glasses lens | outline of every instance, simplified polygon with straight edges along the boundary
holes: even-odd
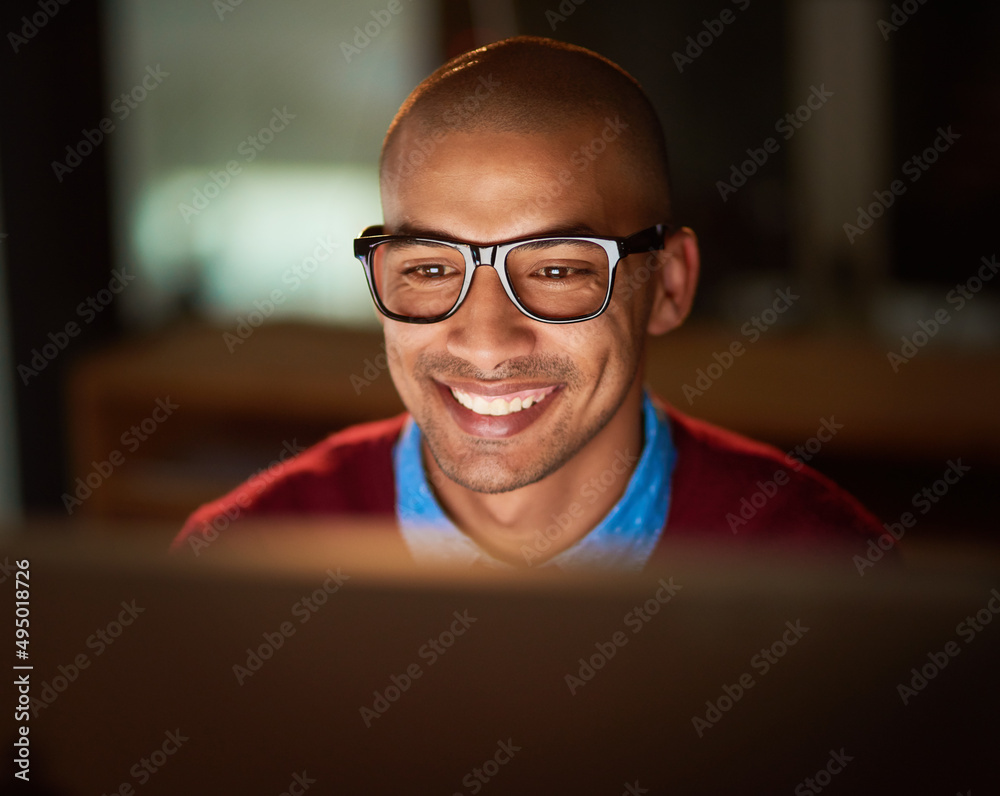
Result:
[[[449,245],[417,240],[391,240],[374,247],[371,259],[373,277],[377,294],[387,309],[396,314],[413,318],[430,318],[445,314],[452,308],[459,298],[465,275],[466,263],[460,251]]]
[[[568,239],[536,241],[516,247],[508,253],[506,264],[509,280],[520,302],[531,312],[540,317],[555,320],[585,316],[599,311],[607,297],[610,280],[610,264],[606,250],[600,245],[587,241]]]

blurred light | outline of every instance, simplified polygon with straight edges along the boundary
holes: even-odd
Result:
[[[297,167],[260,164],[253,172],[238,173],[223,189],[206,192],[206,172],[192,169],[177,171],[154,182],[138,203],[132,242],[137,267],[147,280],[147,292],[177,296],[188,294],[209,318],[221,322],[254,308],[254,303],[275,303],[275,317],[296,316],[364,324],[376,322],[361,266],[353,258],[352,240],[366,226],[382,220],[376,169],[362,166]],[[205,203],[192,199],[201,195]]]
[[[276,303],[275,316],[374,324],[376,319],[360,265],[353,259],[351,241],[365,226],[382,222],[376,170],[382,139],[396,110],[412,88],[439,64],[437,5],[433,2],[374,5],[363,0],[298,0],[294,3],[208,3],[203,0],[104,0],[108,36],[107,115],[114,128],[107,136],[112,161],[115,265],[139,276],[119,301],[123,317],[133,327],[155,327],[178,315],[194,313],[228,325],[260,303]],[[135,91],[150,68],[163,78],[125,115],[115,112],[117,98]]]

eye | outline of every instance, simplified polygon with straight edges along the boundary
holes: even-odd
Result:
[[[404,271],[405,275],[411,275],[431,279],[443,277],[447,274],[447,266],[438,262],[433,264],[422,264],[414,266]]]
[[[461,270],[452,263],[428,261],[405,264],[401,264],[399,272],[400,276],[415,281],[431,282],[444,280],[453,277],[461,277]]]
[[[547,281],[564,281],[576,277],[583,277],[592,273],[591,269],[575,267],[563,264],[549,264],[547,265],[539,265],[534,273],[535,276],[540,277]]]

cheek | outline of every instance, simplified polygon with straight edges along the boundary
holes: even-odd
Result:
[[[628,370],[627,364],[634,348],[632,320],[628,314],[612,306],[600,318],[579,324],[569,324],[558,328],[558,338],[550,340],[550,344],[558,347],[549,350],[560,350],[566,353],[581,371],[589,376],[588,381],[593,385],[617,376],[618,372]]]
[[[612,305],[605,314],[608,320],[600,331],[599,342],[604,359],[602,363],[606,378],[612,385],[619,386],[619,382],[631,380],[635,374],[645,334],[645,325],[639,296],[634,296],[630,301]]]
[[[390,374],[398,389],[402,390],[405,384],[409,382],[414,366],[414,361],[423,346],[419,333],[419,327],[413,330],[412,325],[399,323],[387,320],[384,327],[386,350]]]
[[[616,304],[620,307],[621,311],[629,316],[631,328],[644,332],[652,306],[654,297],[654,282],[658,270],[650,266],[650,259],[636,267],[622,268],[616,278],[612,307]]]
[[[428,359],[445,354],[447,349],[447,330],[444,323],[422,325],[402,323],[386,319],[384,326],[384,336],[390,375],[400,396],[411,410],[426,396],[428,387],[419,371],[428,365]]]
[[[643,317],[645,313],[645,291],[640,290],[634,292],[626,299],[614,299],[605,314],[607,318],[607,327],[604,331],[604,335],[613,341],[619,353],[624,354],[636,348],[638,336],[643,333],[644,324]]]

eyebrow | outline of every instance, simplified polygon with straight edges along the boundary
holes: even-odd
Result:
[[[384,244],[390,249],[404,249],[410,247],[414,247],[417,245],[412,241],[391,239]],[[441,242],[434,240],[429,240],[421,243],[420,246],[425,247],[453,248],[445,242]],[[406,235],[403,237],[416,237],[423,238],[426,236],[420,235]],[[432,237],[440,237],[438,236],[429,236]]]
[[[507,238],[503,240],[515,240],[555,236],[583,236],[600,237],[605,235],[596,231],[589,225],[582,223],[574,223],[535,231],[528,235],[520,236],[516,238]],[[424,227],[418,227],[404,223],[392,234],[414,237],[422,237],[454,241],[461,239],[445,231]],[[504,241],[493,241],[488,244],[499,243]]]
[[[537,240],[523,245],[517,248],[520,250],[534,251],[552,248],[563,248],[571,246],[575,246],[582,249],[594,245],[583,241],[570,241],[558,238],[553,240]],[[570,233],[565,233],[566,237],[570,237]]]

